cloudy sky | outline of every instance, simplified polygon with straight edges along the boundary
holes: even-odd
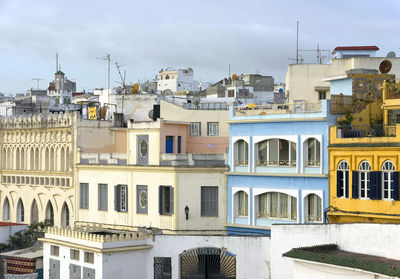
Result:
[[[296,40],[296,20],[300,22],[299,49],[315,49],[318,43],[322,49],[332,50],[339,45],[377,45],[380,49],[379,54],[385,56],[388,51],[393,50],[400,56],[400,15],[400,1],[321,1],[249,0],[243,1],[209,0],[195,1],[187,0],[143,1],[99,0],[95,1],[77,0],[60,1],[46,0],[0,0],[0,92],[8,93],[23,92],[32,87],[36,87],[36,82],[31,78],[41,78],[40,87],[45,90],[55,71],[55,53],[59,53],[61,68],[69,78],[77,82],[77,90],[107,87],[107,66],[105,61],[95,59],[109,53],[113,61],[123,65],[127,75],[127,81],[134,82],[155,77],[159,70],[170,66],[176,68],[193,67],[195,79],[206,81],[216,81],[228,76],[228,65],[231,64],[231,73],[257,73],[274,76],[276,81],[283,81],[290,58],[295,58]],[[117,85],[118,75],[115,64],[111,67],[112,85]],[[302,53],[306,62],[315,62],[316,53]]]

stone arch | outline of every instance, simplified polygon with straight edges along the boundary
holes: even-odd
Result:
[[[3,204],[2,211],[2,220],[5,221],[10,221],[10,203],[8,197],[5,197]]]
[[[25,221],[25,212],[24,205],[21,198],[20,197],[17,203],[17,210],[16,221],[20,223],[26,222]]]
[[[68,206],[66,202],[65,201],[62,207],[61,214],[61,225],[62,227],[66,227],[70,226],[70,211]]]
[[[30,155],[30,165],[29,169],[32,170],[34,170],[34,148],[32,147],[30,147],[30,153],[29,151]]]
[[[21,170],[25,170],[26,168],[26,160],[25,149],[23,146],[21,149],[21,155],[20,168]]]
[[[20,170],[21,169],[20,166],[20,149],[18,146],[16,149],[15,159],[16,161],[16,170]]]
[[[53,225],[54,225],[54,208],[50,200],[49,200],[46,207],[45,212],[45,216],[48,221],[49,219],[50,224]]]
[[[50,170],[50,154],[49,147],[46,147],[45,150],[45,170]]]
[[[35,155],[34,153],[35,160],[34,165],[35,163],[35,168],[33,169],[38,170],[40,170],[40,152],[38,147],[36,147],[35,150]]]
[[[36,199],[33,199],[31,206],[30,213],[30,222],[31,224],[38,223],[39,221],[39,208]]]
[[[60,154],[60,171],[64,171],[66,170],[65,165],[65,151],[64,147],[61,147]]]
[[[50,150],[50,157],[49,155],[50,159],[50,170],[53,171],[55,170],[55,152],[54,147],[51,147]]]

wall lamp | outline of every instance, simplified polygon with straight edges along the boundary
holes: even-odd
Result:
[[[184,209],[186,217],[186,220],[188,220],[189,211],[189,207],[186,205]]]

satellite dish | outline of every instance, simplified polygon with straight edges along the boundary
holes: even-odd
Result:
[[[379,70],[382,74],[386,74],[387,73],[391,70],[392,66],[392,64],[389,60],[385,60],[381,62],[379,66]]]
[[[165,96],[173,95],[173,92],[169,89],[165,89],[162,94]]]
[[[153,119],[153,114],[154,116],[153,109],[149,111],[148,115],[150,119]]]
[[[120,86],[116,88],[116,90],[117,94],[121,94],[123,92],[123,88]]]
[[[391,51],[387,53],[386,57],[389,58],[395,58],[396,56],[395,52],[393,51]]]

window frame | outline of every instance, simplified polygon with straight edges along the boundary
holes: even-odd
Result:
[[[382,165],[381,171],[382,189],[382,200],[394,201],[394,188],[395,187],[394,182],[394,176],[395,168],[394,163],[390,160],[386,160]],[[387,198],[385,198],[385,192],[389,193]],[[387,180],[385,177],[387,174]]]
[[[313,137],[307,139],[307,161],[306,166],[309,167],[320,167],[321,163],[321,144],[319,140]],[[311,161],[310,159],[310,141],[313,141],[313,149],[312,147],[313,155]],[[319,152],[319,156],[317,156],[318,154]]]
[[[249,162],[249,146],[248,142],[243,139],[239,139],[235,141],[234,146],[234,152],[235,166],[248,166]],[[244,146],[242,152],[241,152],[239,144],[241,144],[242,142]],[[239,159],[242,154],[243,160],[241,160]],[[244,152],[243,153],[243,154],[240,153]]]
[[[243,190],[238,190],[234,195],[234,201],[235,203],[237,199],[237,205],[234,206],[234,214],[233,212],[234,217],[239,217],[248,218],[249,216],[249,195]],[[241,204],[243,207],[242,211],[241,209]],[[240,214],[243,213],[245,214]]]
[[[279,138],[269,138],[263,140],[256,143],[257,155],[257,161],[256,163],[258,167],[297,167],[297,143],[290,140]],[[282,141],[287,143],[288,160],[281,160],[282,152],[280,152],[280,147]],[[261,153],[259,144],[266,142],[266,161],[260,161],[260,154]],[[271,155],[274,155],[271,151],[275,147],[273,146],[275,140],[276,142],[277,151],[276,149],[277,160],[271,160]],[[294,158],[293,160],[292,155],[295,155]]]
[[[129,199],[128,192],[128,185],[124,184],[116,184],[114,188],[114,195],[115,211],[120,212],[128,212],[128,197]]]
[[[159,188],[159,214],[162,215],[173,215],[174,213],[174,191],[172,186],[164,185],[160,185]],[[169,210],[166,210],[166,202],[168,202],[168,204]],[[168,198],[166,195],[166,189],[168,189]]]
[[[256,219],[274,219],[279,220],[298,221],[298,197],[296,197],[286,193],[275,191],[271,191],[262,193],[256,195],[257,199],[257,206]],[[276,216],[272,216],[272,209],[273,205],[272,203],[273,195],[276,195],[277,198],[276,203]],[[284,207],[282,205],[282,201],[286,198],[287,205],[286,206],[286,211],[287,217],[282,217],[282,211]],[[261,205],[262,201],[261,198],[265,199],[264,203],[266,207],[266,211],[261,213]],[[293,213],[293,208],[295,212]]]
[[[219,187],[217,186],[201,186],[200,195],[200,204],[201,208],[200,212],[201,217],[218,217],[219,212],[218,208],[219,202],[218,204],[219,196]],[[216,196],[217,197],[213,196],[214,193],[206,193],[207,189],[208,190],[212,192],[216,190]],[[214,210],[207,209],[207,208],[206,204],[210,205],[208,206],[214,208]],[[209,199],[210,200],[205,199],[207,198],[207,194],[212,197],[208,197]]]
[[[350,170],[348,162],[345,160],[341,160],[338,165],[337,171],[341,171],[342,173],[341,186],[341,190],[343,194],[343,195],[339,197],[337,194],[337,197],[342,198],[347,198],[346,195],[346,190],[349,191],[348,189],[349,185],[346,184],[350,184],[349,181],[349,176]],[[347,181],[346,179],[347,177]]]
[[[59,246],[55,245],[50,245],[50,255],[52,256],[59,257]]]
[[[70,249],[70,259],[72,260],[79,261],[80,259],[80,251],[76,249]]]
[[[190,136],[201,136],[201,122],[191,122],[190,125]],[[194,128],[197,124],[198,125],[197,129],[197,133],[194,133],[195,130],[196,132],[196,129]]]
[[[210,136],[218,136],[219,134],[219,122],[207,122],[207,135]]]
[[[359,186],[358,184],[359,190],[359,199],[371,199],[369,198],[371,187],[371,176],[370,178],[371,172],[371,167],[370,163],[366,160],[363,160],[359,165]],[[364,192],[364,195],[361,194]]]
[[[94,253],[92,252],[84,251],[84,261],[85,263],[94,264]]]
[[[89,209],[89,183],[80,183],[79,196],[80,196],[79,201],[79,208],[82,209]]]
[[[307,200],[307,220],[305,221],[310,222],[319,223],[323,221],[322,212],[322,200],[320,196],[314,193],[311,193],[306,196]],[[309,201],[312,199],[315,201],[312,201],[313,205],[312,207],[310,206],[311,202]],[[314,218],[309,218],[312,216]],[[320,220],[317,219],[320,218]]]
[[[98,183],[98,210],[101,211],[108,211],[108,184],[102,183]],[[104,197],[104,199],[102,195],[103,191],[105,192]]]

